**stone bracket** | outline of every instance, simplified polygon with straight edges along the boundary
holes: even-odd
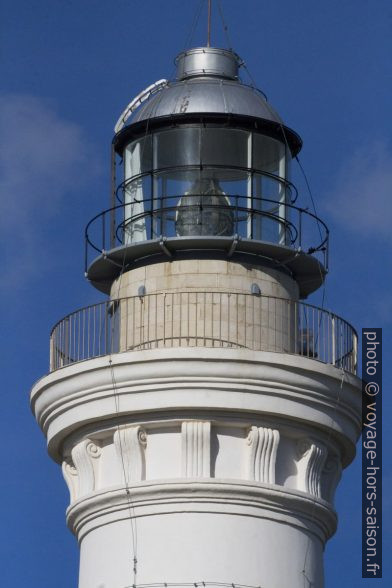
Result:
[[[249,432],[247,439],[246,474],[246,478],[252,480],[269,484],[275,484],[275,471],[277,450],[280,438],[278,430],[269,428],[252,426]]]
[[[211,423],[200,421],[184,421],[181,426],[182,448],[182,462],[181,466],[182,477],[210,477],[211,463],[211,444],[210,440],[211,436]]]

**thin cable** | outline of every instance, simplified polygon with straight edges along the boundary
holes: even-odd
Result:
[[[116,427],[119,441],[120,456],[124,480],[129,514],[129,518],[131,533],[131,547],[132,551],[131,568],[131,575],[133,578],[133,585],[136,585],[137,573],[137,526],[135,514],[135,508],[132,501],[128,478],[125,465],[123,446],[121,436],[121,427],[119,423]],[[119,397],[117,388],[117,384],[115,379],[112,359],[110,354],[109,362],[111,374],[112,386],[114,394],[116,411],[116,416],[118,417],[120,413],[119,408]]]
[[[243,67],[247,74],[249,78],[251,83],[250,86],[255,90],[256,90],[261,93],[264,97],[267,102],[267,96],[265,92],[261,90],[258,90],[257,85],[245,61],[241,59],[240,67]]]
[[[196,28],[198,24],[204,2],[204,0],[200,0],[198,7],[196,9],[188,36],[185,42],[184,48],[185,50],[189,48],[194,36]]]
[[[323,238],[318,218],[315,204],[311,188],[305,172],[303,167],[300,162],[297,154],[294,158],[297,162],[304,177],[306,184],[311,200],[318,229],[321,242],[323,241]],[[322,303],[321,307],[324,311],[324,306],[326,298],[326,276],[322,273],[320,264],[318,264],[319,273],[323,289],[322,292]],[[282,123],[280,125],[286,146],[286,149],[291,152],[284,126]],[[329,236],[327,232],[327,248],[328,246],[328,242]],[[325,261],[325,255],[324,257],[324,263]]]
[[[185,51],[189,49],[195,33],[196,28],[198,24],[203,6],[205,0],[200,0],[198,7],[196,8],[192,23],[190,29],[190,31],[184,44],[183,49]],[[176,62],[174,62],[174,65],[170,75],[169,80],[173,80],[175,75],[176,69]]]
[[[125,463],[123,447],[121,435],[121,425],[117,424],[116,428],[119,441],[120,456],[127,500],[131,533],[131,550],[132,554],[131,565],[131,574],[133,578],[133,585],[136,584],[138,568],[137,567],[138,561],[137,557],[138,549],[138,543],[137,524],[134,505],[132,501],[131,493]],[[113,309],[113,318],[111,322],[111,334],[110,347],[109,362],[116,414],[119,419],[120,416],[119,395],[115,376],[112,356],[113,352],[115,335],[115,313],[117,309],[121,309],[121,301],[119,297],[122,279],[126,269],[125,259],[126,247],[123,247],[122,265],[119,277],[117,279],[117,294],[113,301],[118,301],[118,307]],[[147,119],[146,134],[149,121]]]
[[[342,374],[339,387],[338,387],[336,399],[332,414],[330,417],[330,424],[327,437],[325,442],[327,453],[329,449],[329,446],[332,436],[333,425],[338,408],[340,405],[341,395],[345,378],[347,376],[342,364],[341,369]],[[306,569],[308,556],[310,548],[310,538],[308,537],[303,566],[302,573],[304,577],[304,583],[306,579],[309,583],[310,581],[306,573]],[[313,499],[312,509],[311,514],[310,521],[313,522],[314,520],[314,514],[316,506],[316,501],[317,500]],[[303,587],[305,588],[305,582]],[[328,452],[327,456],[328,459]]]
[[[316,217],[318,229],[319,231],[321,241],[322,239],[322,234],[318,220],[317,216],[318,217],[314,200],[312,192],[307,176],[301,163],[299,159],[298,155],[296,155],[295,158],[299,166],[304,178],[308,191],[312,204],[314,213]]]
[[[241,66],[244,68],[248,75],[251,82],[251,88],[252,86],[255,90],[257,88],[256,83],[254,79],[249,70],[245,61],[241,61]],[[262,92],[263,94],[265,93],[263,92]]]
[[[226,40],[228,44],[228,49],[232,49],[233,46],[230,37],[227,24],[226,24],[223,11],[222,5],[220,0],[217,0],[218,9],[222,23],[224,33],[226,37]]]
[[[120,455],[127,499],[131,532],[132,566],[133,585],[136,585],[138,569],[138,561],[137,557],[138,549],[138,542],[137,523],[135,515],[135,508],[132,500],[130,487],[125,464],[122,440],[121,437],[121,427],[118,423],[117,431],[119,442]],[[115,313],[117,309],[113,306],[113,317],[111,323],[110,341],[109,358],[109,362],[116,414],[118,418],[120,415],[119,396],[115,376],[112,356],[114,347],[115,333]],[[126,256],[126,248],[124,245],[122,255],[122,260],[120,273],[117,279],[117,293],[115,297],[111,291],[111,299],[114,304],[119,303],[117,308],[121,307],[120,291],[123,276],[129,266],[125,264]],[[144,138],[146,139],[149,129],[149,125],[151,113],[146,122],[146,128]],[[146,140],[144,140],[141,155],[141,162],[142,160],[146,144]]]
[[[312,204],[314,213],[316,218],[317,224],[318,229],[321,241],[323,240],[322,233],[319,222],[315,203],[310,185],[307,176],[303,167],[299,159],[298,155],[296,155],[295,158],[303,175],[307,188]],[[326,281],[325,276],[321,275],[322,273],[319,265],[320,274],[322,279],[323,288],[322,293],[322,299],[321,308],[324,309],[325,302],[326,298]]]
[[[298,155],[295,155],[295,159],[297,162],[303,175],[312,204],[314,213],[315,215],[321,241],[323,240],[322,234],[319,222],[316,208],[312,192],[307,176],[303,167],[299,159]],[[280,125],[281,129],[287,149],[291,151],[287,138],[284,126],[282,123]]]
[[[137,573],[137,525],[134,506],[132,500],[128,477],[126,471],[120,424],[117,424],[116,428],[119,441],[120,456],[123,475],[129,515],[129,520],[131,532],[131,570],[132,584],[136,585]],[[115,336],[115,311],[122,306],[119,297],[121,281],[126,268],[125,261],[125,256],[126,248],[124,247],[122,258],[122,265],[120,274],[118,278],[117,287],[117,295],[115,299],[111,298],[114,303],[118,302],[118,308],[113,307],[113,315],[111,323],[109,362],[116,414],[118,419],[120,415],[119,396],[115,375],[112,356],[113,352]]]

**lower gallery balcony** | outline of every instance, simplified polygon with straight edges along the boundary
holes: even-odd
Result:
[[[329,364],[354,374],[357,368],[357,335],[353,327],[343,319],[330,312],[312,305],[289,299],[255,294],[206,291],[188,292],[161,292],[106,301],[77,310],[59,321],[52,330],[50,341],[50,372],[78,362],[102,356],[124,352],[163,348],[180,348],[193,347],[247,349],[256,351],[292,354]]]

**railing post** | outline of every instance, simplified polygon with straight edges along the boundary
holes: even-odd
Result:
[[[166,344],[166,293],[164,293],[163,296],[163,345],[165,348]]]
[[[158,233],[162,236],[166,236],[165,234],[165,230],[164,213],[165,215],[164,208],[164,197],[161,197],[160,200],[161,205],[160,214],[160,224],[159,231]],[[163,193],[165,193],[164,189],[166,184],[165,180],[162,180],[164,184],[165,185],[161,187],[164,191]]]
[[[121,317],[121,311],[120,307],[121,301],[116,299],[112,304],[111,327],[111,353],[118,353],[120,348],[120,343],[121,323],[120,325]]]
[[[71,363],[70,352],[70,347],[69,340],[70,342],[69,329],[69,318],[65,318],[64,349],[64,361],[65,365],[67,365]]]
[[[110,343],[109,338],[108,320],[109,315],[110,301],[106,301],[108,302],[105,302],[105,310],[104,325],[104,329],[105,337],[104,335],[105,347],[105,354],[109,353],[110,347],[109,348]]]
[[[331,360],[332,365],[336,365],[336,341],[335,322],[335,318],[332,314],[331,317],[331,327],[332,331],[331,335],[332,341],[331,340],[332,346],[332,362]]]
[[[302,209],[299,209],[299,225],[298,229],[299,233],[299,248],[302,248]]]
[[[106,250],[105,230],[105,219],[106,215],[104,212],[101,216],[102,220],[102,250]]]
[[[235,195],[235,233],[233,234],[240,234],[238,223],[238,195]]]
[[[326,269],[328,272],[329,266],[329,230],[327,229],[326,245],[326,249],[325,253],[326,257],[325,262]]]
[[[114,145],[112,143],[111,152],[111,187],[110,202],[111,206],[110,217],[110,247],[113,248],[115,247],[115,231],[116,227],[115,216],[115,211],[116,189],[116,162]]]
[[[53,331],[50,337],[50,346],[49,352],[50,350],[49,366],[49,370],[50,372],[56,369],[57,367],[55,359],[55,344],[54,342],[56,331]]]
[[[87,274],[88,264],[88,237],[86,233],[85,236],[85,253],[84,251],[85,257],[85,274]]]
[[[292,353],[334,365],[356,374],[357,367],[358,339],[350,325],[333,314],[306,304],[271,296],[259,296],[257,302],[253,294],[226,292],[204,292],[155,293],[153,298],[143,300],[143,310],[136,306],[141,296],[108,301],[76,311],[59,322],[52,332],[50,339],[50,371],[75,362],[138,347],[152,344],[156,347],[169,345],[174,346],[176,338],[181,346],[183,339],[189,345],[202,347],[215,346],[215,336],[222,346]],[[255,329],[258,324],[260,329],[260,341],[256,338]],[[160,313],[158,309],[158,298],[164,301]],[[179,305],[179,316],[175,315],[176,299]],[[263,338],[263,322],[268,324]],[[150,309],[151,301],[155,301],[155,310]],[[266,301],[267,309],[263,310],[262,301]],[[194,310],[194,316],[189,314],[191,305]],[[214,325],[215,317],[217,321],[216,336]],[[265,311],[268,321],[262,320]],[[155,330],[151,339],[151,329]]]

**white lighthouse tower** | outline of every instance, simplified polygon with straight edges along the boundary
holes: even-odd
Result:
[[[204,46],[181,53],[177,58],[177,77],[172,83],[160,79],[130,104],[117,125],[113,143],[113,201],[110,208],[97,215],[86,228],[86,276],[96,288],[108,295],[108,301],[74,311],[55,325],[51,335],[50,373],[35,385],[30,396],[34,414],[47,439],[50,456],[60,464],[71,495],[66,521],[80,544],[79,588],[243,586],[269,588],[323,588],[323,549],[337,526],[332,497],[343,469],[352,461],[360,430],[361,396],[356,371],[357,334],[347,322],[330,312],[301,301],[322,285],[328,268],[328,230],[322,221],[301,207],[301,199],[289,179],[290,162],[301,149],[301,140],[279,117],[261,93],[239,81],[240,58],[233,52]]]

